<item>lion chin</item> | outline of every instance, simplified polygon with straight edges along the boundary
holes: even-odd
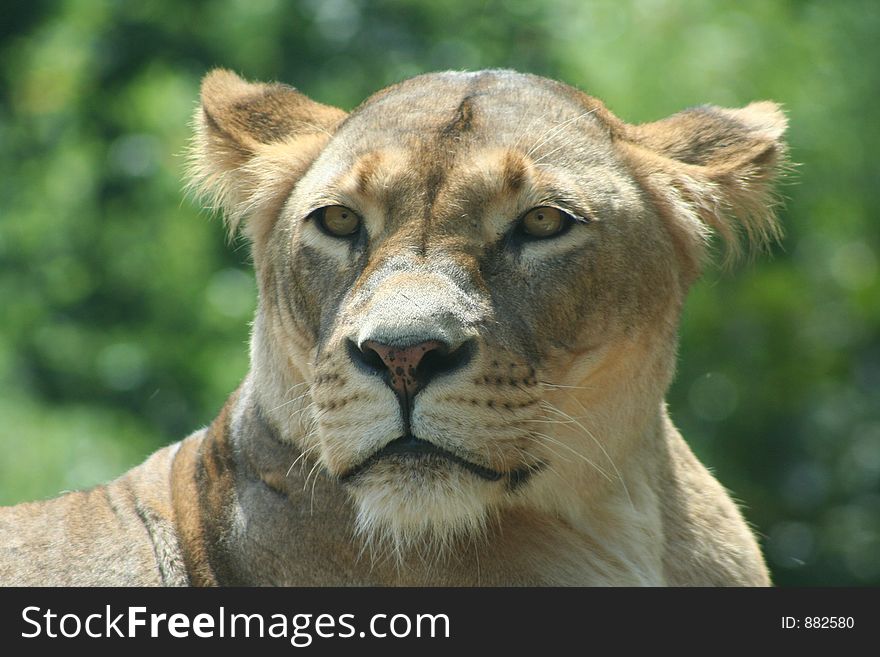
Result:
[[[458,465],[430,456],[397,456],[372,463],[368,469],[358,474],[347,486],[357,508],[355,532],[374,558],[387,556],[402,562],[414,556],[421,559],[444,558],[454,553],[455,547],[464,542],[484,541],[498,502],[494,489],[499,485],[484,479]]]

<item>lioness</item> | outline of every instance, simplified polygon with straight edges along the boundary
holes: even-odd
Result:
[[[70,585],[768,585],[770,580],[756,540],[731,498],[692,453],[668,417],[663,398],[673,376],[679,317],[686,292],[698,275],[710,231],[716,231],[735,249],[738,233],[761,245],[777,236],[770,186],[783,160],[785,119],[776,104],[761,101],[736,110],[704,105],[643,126],[624,123],[597,100],[559,82],[506,70],[431,73],[385,88],[349,114],[310,99],[286,85],[248,83],[227,70],[214,70],[203,81],[191,162],[191,186],[251,240],[260,299],[252,331],[250,372],[211,425],[162,450],[109,485],[0,511],[0,583]]]

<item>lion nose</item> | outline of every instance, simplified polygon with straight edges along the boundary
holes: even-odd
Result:
[[[450,373],[462,367],[469,361],[473,351],[471,341],[466,342],[453,350],[446,343],[439,340],[430,340],[403,346],[385,344],[372,340],[365,340],[359,348],[351,341],[349,350],[353,360],[366,367],[374,373],[385,376],[387,384],[403,399],[410,400],[435,377],[441,374]]]

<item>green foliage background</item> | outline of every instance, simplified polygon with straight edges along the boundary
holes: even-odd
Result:
[[[0,33],[0,504],[42,498],[112,478],[155,449],[209,422],[247,369],[247,338],[255,291],[245,243],[225,244],[222,228],[181,194],[182,161],[200,78],[210,67],[222,65],[251,78],[290,82],[317,99],[349,109],[374,90],[412,74],[439,69],[510,67],[561,79],[603,99],[616,114],[631,122],[653,120],[698,103],[736,106],[767,97],[783,103],[790,118],[791,156],[800,167],[783,190],[786,239],[771,255],[728,275],[711,268],[693,291],[685,311],[679,372],[669,398],[672,415],[696,451],[743,504],[760,535],[777,584],[880,584],[880,201],[878,96],[880,84],[880,6],[872,0],[614,1],[559,0],[551,2],[359,0],[67,1],[6,2]]]

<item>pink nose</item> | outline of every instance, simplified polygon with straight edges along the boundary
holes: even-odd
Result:
[[[366,340],[361,347],[362,352],[373,351],[381,360],[388,372],[388,385],[400,396],[410,399],[428,382],[425,373],[420,371],[419,367],[426,355],[445,356],[448,352],[448,348],[443,342],[436,340],[431,340],[408,346],[402,347],[389,346],[370,340]]]

